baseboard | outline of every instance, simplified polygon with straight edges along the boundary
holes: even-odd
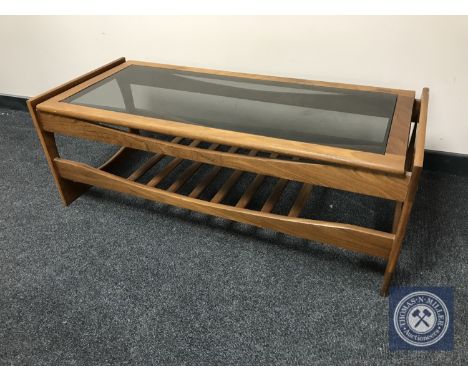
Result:
[[[26,102],[28,98],[26,97],[8,95],[2,94],[0,92],[0,108],[8,108],[14,110],[28,111]]]
[[[444,172],[456,175],[468,176],[468,155],[443,152],[431,150],[425,150],[424,166],[424,170]],[[8,108],[14,110],[28,111],[26,103],[27,97],[16,96],[0,94],[0,108]]]

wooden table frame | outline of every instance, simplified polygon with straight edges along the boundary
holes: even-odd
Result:
[[[121,58],[78,78],[29,100],[28,106],[51,171],[64,204],[68,205],[91,186],[101,187],[208,214],[271,229],[298,237],[317,241],[383,258],[387,261],[381,293],[386,296],[399,257],[409,217],[414,200],[423,163],[429,90],[424,88],[420,99],[416,99],[413,91],[331,83],[219,71],[131,61]],[[121,70],[130,65],[140,65],[171,68],[230,76],[397,94],[397,100],[385,154],[381,154],[259,136],[123,113],[60,102],[64,99]],[[395,212],[392,233],[347,224],[300,218],[299,215],[313,185],[318,185],[387,199],[395,201]],[[111,158],[98,168],[61,158],[55,142],[55,133],[121,146]],[[150,159],[126,178],[112,174],[110,170],[129,158],[134,149],[154,153]],[[303,182],[302,186],[287,216],[271,213],[288,181]],[[225,205],[222,201],[244,171],[254,173],[255,177],[235,206]],[[266,176],[278,178],[273,190],[260,211],[246,208]],[[209,202],[198,198],[222,168],[229,168],[234,171]],[[187,197],[176,192],[198,169],[203,163],[214,167]],[[168,189],[155,187],[184,160],[192,161],[190,165]],[[137,181],[165,156],[175,158],[145,185]],[[142,130],[173,136],[171,142],[138,134]],[[127,108],[133,107],[128,84],[119,84]],[[231,146],[228,151],[217,150],[221,144]],[[209,142],[208,148],[198,147],[201,142]],[[127,132],[112,126],[127,127]],[[245,155],[239,149],[249,149]],[[258,156],[259,151],[269,155]]]

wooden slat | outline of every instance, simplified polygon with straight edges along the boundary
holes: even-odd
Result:
[[[144,136],[132,134],[122,131],[82,121],[41,113],[44,129],[66,135],[149,151],[160,153],[175,157],[231,168],[259,174],[267,175],[328,187],[394,200],[402,201],[405,197],[409,180],[408,174],[402,175],[394,175],[377,171],[362,170],[350,167],[318,163],[311,163],[249,156],[184,146]]]
[[[134,181],[138,179],[144,175],[151,168],[166,156],[163,154],[156,154],[148,159],[143,165],[132,173],[127,179],[130,180]],[[173,143],[178,143],[184,139],[181,137],[176,137],[170,141]]]
[[[262,183],[265,177],[265,175],[258,174],[250,184],[244,193],[239,200],[236,205],[236,207],[243,208],[244,208],[248,205],[252,198],[255,193]],[[270,158],[274,159],[278,157],[278,154],[274,153],[270,155]]]
[[[183,186],[186,182],[199,168],[202,164],[201,162],[194,162],[179,176],[167,190],[168,191],[173,192],[177,192],[178,189]],[[208,148],[208,150],[214,150],[220,145],[216,144],[211,144]]]
[[[282,193],[288,182],[288,180],[284,179],[279,179],[275,185],[269,197],[264,204],[261,210],[261,212],[265,212],[267,213],[271,212],[278,201]]]
[[[289,217],[234,207],[222,204],[217,204],[151,187],[116,176],[77,162],[58,158],[54,160],[60,176],[74,181],[129,194],[159,202],[240,222],[271,229],[287,234],[298,237],[330,244],[380,257],[387,258],[395,236],[393,234],[347,224],[329,222]]]
[[[252,198],[255,193],[262,183],[265,177],[265,175],[257,174],[244,193],[238,201],[235,207],[244,208],[248,205]]]
[[[148,186],[153,187],[154,187],[160,183],[167,176],[179,165],[183,162],[184,159],[180,158],[175,158],[168,164],[155,176],[147,183]],[[201,141],[195,140],[190,143],[189,147],[194,147],[199,145]]]
[[[200,197],[199,196],[205,189],[215,178],[221,170],[223,168],[220,166],[215,166],[201,181],[191,192],[188,197],[196,198]],[[229,153],[234,153],[239,149],[236,147],[231,147],[228,152]]]
[[[230,176],[214,196],[212,197],[211,202],[216,203],[218,203],[222,201],[226,196],[232,187],[237,183],[238,179],[242,176],[243,172],[243,171],[239,170],[235,170]],[[258,153],[257,152],[256,150],[253,150],[248,153],[248,156],[254,156]]]
[[[310,184],[304,183],[301,188],[301,189],[298,194],[295,201],[292,206],[288,214],[288,216],[293,217],[298,217],[300,214],[308,198],[313,186]]]

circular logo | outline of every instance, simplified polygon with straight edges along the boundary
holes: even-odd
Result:
[[[441,340],[447,331],[449,324],[449,313],[447,308],[443,301],[436,295],[432,293],[424,291],[420,291],[409,294],[401,299],[395,310],[393,322],[397,333],[406,343],[419,347],[424,347],[432,345]]]

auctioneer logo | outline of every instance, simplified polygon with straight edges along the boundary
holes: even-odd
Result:
[[[390,306],[389,313],[389,330],[390,350],[453,350],[453,288],[431,287],[424,288],[406,287],[391,289],[389,302]]]

